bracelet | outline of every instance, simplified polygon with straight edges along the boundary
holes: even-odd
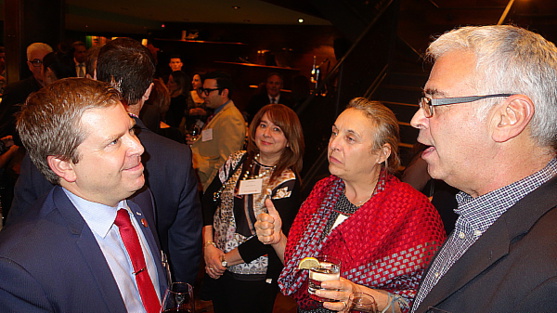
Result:
[[[210,245],[215,246],[213,247],[217,247],[215,242],[213,241],[206,241],[204,245],[204,249],[205,248]]]

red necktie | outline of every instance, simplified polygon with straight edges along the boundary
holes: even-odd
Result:
[[[143,252],[139,240],[137,233],[132,224],[127,210],[123,209],[119,209],[114,224],[118,227],[124,244],[133,265],[135,278],[137,283],[141,299],[147,313],[159,313],[161,308],[160,302],[150,277],[148,273]]]

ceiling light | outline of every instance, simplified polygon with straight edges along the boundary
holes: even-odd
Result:
[[[240,7],[238,6],[232,6],[233,9],[236,10],[240,9]]]
[[[303,18],[299,18],[298,21],[298,23],[304,23],[304,19]]]

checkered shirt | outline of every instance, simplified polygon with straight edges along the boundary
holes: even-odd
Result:
[[[464,192],[460,192],[455,196],[459,206],[455,211],[459,216],[455,224],[455,228],[433,261],[431,266],[422,282],[415,299],[411,313],[415,312],[419,305],[431,290],[451,267],[503,213],[521,199],[557,174],[557,159],[554,158],[541,170],[523,179],[479,197],[473,198]]]

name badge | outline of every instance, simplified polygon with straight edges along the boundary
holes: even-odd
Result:
[[[262,187],[263,179],[260,178],[258,179],[241,180],[239,185],[238,194],[240,195],[253,194],[257,194],[262,192]]]
[[[213,139],[213,130],[211,129],[206,129],[202,131],[201,138],[202,142],[209,141]]]

